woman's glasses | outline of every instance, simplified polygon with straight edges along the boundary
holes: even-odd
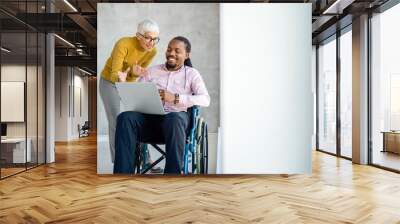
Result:
[[[155,44],[157,44],[160,40],[160,38],[158,37],[153,38],[149,37],[146,36],[140,33],[138,33],[141,37],[145,39],[145,41],[149,43],[152,42]]]

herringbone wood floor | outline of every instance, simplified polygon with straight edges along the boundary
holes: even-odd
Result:
[[[96,174],[96,138],[87,138],[83,140],[66,144],[57,144],[56,156],[57,163],[40,167],[7,179],[0,181],[0,223],[180,223],[374,223],[400,223],[400,175],[375,168],[366,166],[352,165],[350,161],[315,152],[313,156],[313,175],[246,175],[224,176],[170,177],[100,176]]]

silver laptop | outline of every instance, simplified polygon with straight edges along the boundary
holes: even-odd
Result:
[[[149,114],[163,115],[167,113],[164,110],[162,102],[157,89],[156,84],[148,82],[139,83],[135,82],[136,83],[124,82],[117,82],[115,84],[121,100],[125,107],[126,111],[134,111]]]

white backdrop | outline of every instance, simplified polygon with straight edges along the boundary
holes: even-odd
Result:
[[[220,173],[228,174],[311,173],[311,157],[313,121],[313,104],[311,72],[311,52],[312,48],[311,29],[311,4],[247,4],[222,4],[220,9],[221,59],[221,140],[220,144],[221,168]]]

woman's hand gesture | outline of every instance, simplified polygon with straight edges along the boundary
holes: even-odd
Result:
[[[139,65],[138,64],[136,60],[136,63],[132,66],[132,70],[135,75],[142,76],[146,76],[148,73],[147,69],[142,67]]]
[[[126,82],[127,75],[131,68],[129,66],[125,71],[121,72],[123,71],[119,71],[118,74],[119,82]]]

